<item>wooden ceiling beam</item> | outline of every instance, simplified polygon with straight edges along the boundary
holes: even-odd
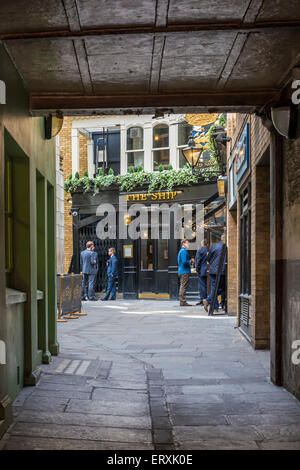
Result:
[[[207,109],[215,107],[219,109],[223,107],[260,107],[265,105],[270,102],[277,101],[280,96],[280,90],[271,90],[255,90],[224,92],[217,91],[213,92],[164,94],[165,93],[147,94],[123,95],[97,96],[92,96],[65,94],[31,94],[30,101],[30,107],[31,111],[37,110],[42,114],[43,110],[80,110],[78,109],[92,110],[119,109],[126,110],[130,113],[130,108],[139,109],[149,108],[162,109],[173,112],[173,108],[183,107]]]
[[[261,32],[262,30],[279,32],[285,29],[290,30],[295,29],[299,30],[300,26],[300,19],[295,20],[287,21],[256,22],[254,23],[214,23],[192,24],[182,24],[159,26],[144,26],[122,27],[106,28],[88,29],[90,30],[82,29],[78,31],[64,30],[40,31],[34,32],[4,33],[0,34],[0,39],[4,41],[13,40],[40,39],[67,39],[85,38],[101,36],[120,35],[149,34],[188,33],[207,31],[224,31],[247,32]]]

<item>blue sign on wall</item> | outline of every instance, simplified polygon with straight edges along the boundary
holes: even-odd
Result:
[[[236,183],[239,183],[247,169],[249,168],[249,123],[247,123],[236,146],[234,153],[234,164],[236,176]]]

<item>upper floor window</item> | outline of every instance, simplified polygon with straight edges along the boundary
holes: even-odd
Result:
[[[188,124],[179,124],[178,127],[178,131],[177,148],[178,156],[179,168],[185,167],[186,161],[182,153],[181,149],[187,146],[188,144],[188,140],[189,136],[193,129],[193,126]]]
[[[161,164],[166,170],[170,162],[169,157],[169,127],[167,124],[157,124],[153,129],[153,169],[156,171]]]
[[[130,127],[127,131],[127,168],[131,167],[135,167],[144,166],[144,132],[142,127]]]

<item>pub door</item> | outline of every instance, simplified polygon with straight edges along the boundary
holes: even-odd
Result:
[[[151,239],[151,231],[150,234],[150,238],[140,238],[138,245],[138,298],[169,298],[169,285],[168,274],[169,254],[168,239]]]

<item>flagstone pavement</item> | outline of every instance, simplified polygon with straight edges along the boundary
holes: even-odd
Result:
[[[300,449],[300,402],[284,389],[272,385],[269,378],[269,351],[254,351],[236,327],[236,318],[226,316],[209,317],[201,307],[180,308],[177,302],[144,300],[134,301],[117,300],[106,302],[83,302],[83,310],[89,315],[57,324],[61,355],[53,358],[51,364],[42,366],[42,375],[37,387],[25,387],[14,402],[14,422],[0,443],[0,449],[73,449],[128,450],[259,449]]]

